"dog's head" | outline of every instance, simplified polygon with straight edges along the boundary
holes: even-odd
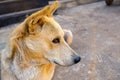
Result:
[[[52,63],[58,64],[63,66],[67,66],[75,64],[79,62],[80,61],[80,57],[76,54],[76,52],[72,50],[66,42],[64,38],[64,32],[58,23],[54,20],[52,16],[54,12],[57,8],[58,4],[58,2],[56,2],[52,5],[46,6],[45,8],[35,13],[30,16],[21,24],[15,29],[11,35],[11,42],[14,42],[14,49],[16,48],[18,50],[23,52],[19,52],[23,54],[22,58],[23,57],[26,57],[23,59],[36,60],[40,61],[39,60],[48,61]],[[42,62],[42,61],[39,62],[43,63]]]

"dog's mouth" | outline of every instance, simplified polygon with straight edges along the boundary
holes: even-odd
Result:
[[[51,62],[58,65],[62,66],[62,65],[58,63],[58,62],[54,60],[49,60],[48,58],[49,62]]]
[[[74,64],[64,65],[63,65],[57,62],[58,61],[53,61],[53,63],[58,65],[61,66],[65,67],[72,66]]]
[[[58,62],[54,61],[53,61],[55,64],[60,65]]]
[[[61,66],[66,66],[64,65],[63,65],[57,62],[58,61],[53,61],[53,63],[58,65]]]

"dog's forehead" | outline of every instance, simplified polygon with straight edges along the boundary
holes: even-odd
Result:
[[[58,24],[60,23],[58,23],[52,18],[51,17],[49,21],[46,22],[48,22],[47,25],[48,26],[47,29],[50,34],[63,35],[64,35],[64,33],[60,25]]]

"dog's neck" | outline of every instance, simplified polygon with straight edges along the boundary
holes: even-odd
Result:
[[[52,78],[54,72],[55,66],[54,64],[50,63],[50,62],[45,64],[41,64],[34,62],[31,63],[25,62],[20,59],[20,55],[18,54],[17,54],[14,59],[13,62],[12,68],[11,69],[12,71],[19,80],[38,80],[36,79],[44,80],[48,80]]]

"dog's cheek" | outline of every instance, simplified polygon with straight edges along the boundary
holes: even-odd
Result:
[[[46,42],[42,45],[46,46],[47,50],[53,50],[55,47],[52,42],[53,41],[51,41],[48,39],[43,40]]]
[[[59,53],[57,52],[60,52],[56,49],[52,49],[54,50],[49,50],[48,52],[44,54],[47,59],[53,62],[55,60],[59,60]]]

